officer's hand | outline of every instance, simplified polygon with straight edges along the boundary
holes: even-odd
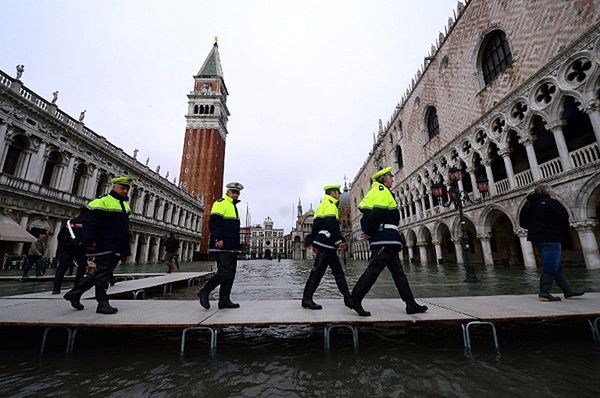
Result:
[[[347,245],[346,243],[342,243],[337,247],[342,251],[348,250],[347,249]]]
[[[313,246],[312,249],[312,250],[315,255],[318,254],[319,249]]]
[[[215,244],[215,247],[221,249],[223,248],[223,240],[217,240]]]
[[[360,236],[360,238],[364,240],[368,240],[370,237],[363,232],[362,232]]]

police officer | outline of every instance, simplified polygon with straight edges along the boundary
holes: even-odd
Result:
[[[64,297],[76,310],[81,310],[85,307],[80,302],[81,295],[95,285],[95,296],[98,303],[96,312],[103,314],[113,314],[117,312],[117,308],[113,307],[109,304],[107,291],[113,270],[120,260],[124,260],[130,255],[129,234],[129,220],[130,208],[128,202],[128,194],[131,186],[135,185],[134,179],[127,176],[112,179],[113,186],[110,193],[91,201],[88,206],[89,210],[86,215],[82,239],[82,243],[86,249],[88,258],[92,258],[96,265],[96,270],[79,281]]]
[[[210,292],[220,285],[218,309],[231,308],[239,308],[240,304],[231,302],[230,295],[235,276],[237,263],[237,253],[240,248],[240,223],[238,211],[236,206],[240,193],[243,188],[242,184],[233,182],[226,185],[227,190],[224,196],[213,204],[209,221],[210,234],[209,253],[216,253],[217,270],[215,274],[198,293],[200,304],[206,309],[210,309],[209,296]]]
[[[372,258],[367,268],[357,282],[352,292],[356,311],[362,316],[371,316],[370,312],[364,310],[361,303],[367,293],[376,281],[383,268],[387,266],[391,273],[395,284],[402,299],[406,304],[406,313],[411,314],[425,312],[429,307],[417,304],[411,291],[407,278],[403,271],[398,254],[402,247],[402,243],[398,228],[400,217],[398,206],[390,189],[393,183],[392,167],[387,167],[375,173],[372,177],[373,182],[370,190],[359,204],[359,209],[363,215],[361,219],[361,228],[363,232],[363,236],[369,240],[372,253]]]
[[[338,288],[344,298],[344,302],[347,307],[354,309],[354,305],[336,249],[346,250],[347,246],[340,230],[339,211],[340,185],[328,185],[324,187],[325,196],[314,212],[314,221],[311,233],[313,251],[316,255],[314,263],[304,289],[301,307],[319,311],[323,307],[313,301],[313,296],[328,266],[330,267]]]
[[[87,264],[86,252],[81,243],[83,233],[84,219],[85,215],[88,211],[87,207],[81,207],[77,216],[64,222],[64,223],[57,237],[58,245],[57,251],[58,253],[58,264],[54,280],[53,290],[52,294],[60,294],[61,290],[61,286],[67,269],[73,267],[74,261],[77,266],[75,285],[84,276]]]

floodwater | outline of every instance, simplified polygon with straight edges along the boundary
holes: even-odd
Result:
[[[488,330],[476,330],[472,333],[473,357],[464,356],[460,325],[359,327],[360,348],[353,350],[349,333],[338,331],[332,338],[332,349],[327,353],[323,348],[322,328],[303,326],[264,328],[226,328],[220,331],[217,351],[210,353],[206,336],[189,339],[184,357],[179,355],[179,333],[175,331],[150,332],[144,331],[83,330],[78,333],[74,354],[65,357],[63,336],[58,331],[42,358],[38,353],[42,330],[0,329],[0,396],[29,397],[55,396],[62,397],[96,396],[109,397],[183,397],[189,396],[242,397],[366,397],[370,396],[401,397],[409,396],[490,397],[496,396],[595,397],[600,396],[600,348],[593,345],[589,326],[585,320],[515,323],[497,323],[501,354],[494,354]],[[520,268],[475,268],[481,283],[464,284],[464,270],[458,266],[412,265],[405,269],[415,296],[426,297],[536,293],[539,272]],[[300,299],[311,262],[254,260],[239,262],[232,300]],[[600,285],[600,272],[567,268],[566,275],[572,284],[597,292]],[[0,295],[50,289],[51,283],[33,282],[0,282]],[[386,269],[366,298],[395,298],[399,297]],[[317,302],[322,298],[341,298],[331,275],[327,273],[315,296]],[[170,294],[151,296],[147,299],[196,299],[197,287],[175,289]],[[351,288],[366,266],[366,262],[354,261],[344,267]],[[120,267],[117,272],[159,272],[166,267],[158,265]],[[185,271],[210,269],[210,263],[182,264]],[[56,305],[69,305],[58,300]]]

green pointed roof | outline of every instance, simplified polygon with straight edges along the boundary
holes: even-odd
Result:
[[[211,51],[204,62],[197,75],[199,76],[214,77],[223,77],[223,73],[221,65],[220,57],[218,49],[218,44],[215,42]]]

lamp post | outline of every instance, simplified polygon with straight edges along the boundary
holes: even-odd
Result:
[[[468,236],[465,224],[466,224],[464,216],[463,207],[463,203],[470,203],[474,204],[483,201],[483,195],[488,192],[488,179],[480,176],[476,179],[477,188],[482,195],[479,199],[473,200],[464,192],[458,188],[458,182],[462,177],[463,171],[456,167],[449,168],[449,177],[451,185],[447,192],[450,200],[446,202],[442,199],[446,190],[445,185],[440,182],[432,184],[432,191],[439,204],[444,207],[448,207],[453,204],[459,213],[459,217],[461,230],[461,245],[463,253],[463,258],[466,275],[465,282],[474,283],[479,281],[475,274],[474,268],[471,263],[470,258],[470,252]]]

